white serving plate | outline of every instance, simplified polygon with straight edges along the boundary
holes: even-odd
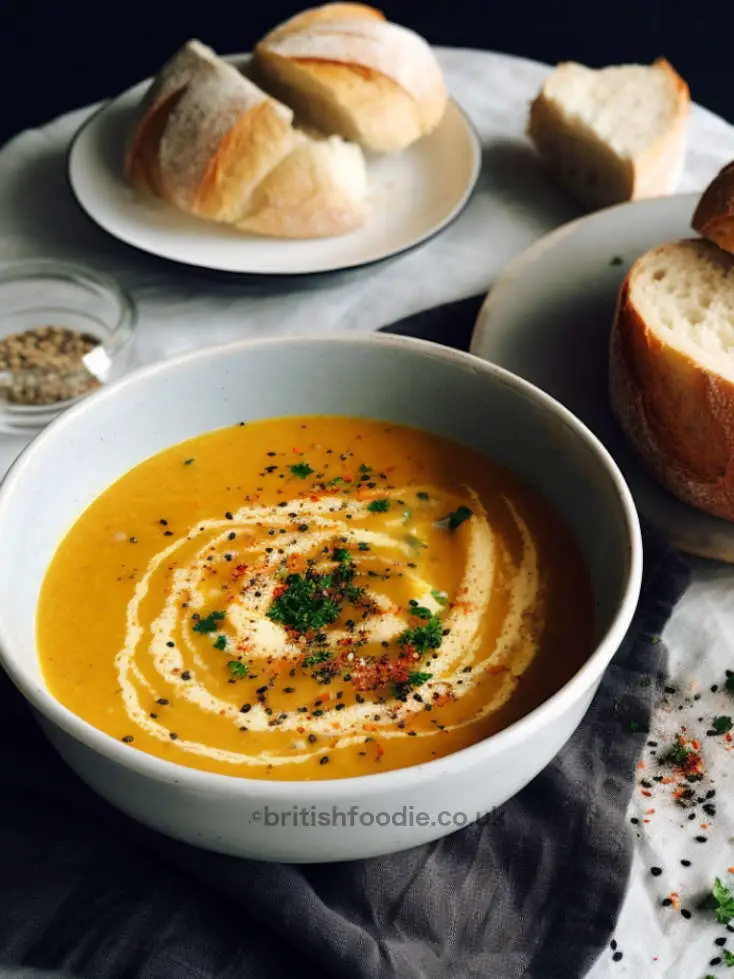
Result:
[[[451,223],[464,210],[481,169],[481,143],[465,113],[451,100],[438,130],[397,155],[368,159],[368,174],[372,215],[366,227],[345,235],[325,239],[291,240],[245,234],[226,226],[194,218],[153,197],[136,192],[124,179],[122,168],[125,144],[132,124],[134,111],[151,79],[143,81],[110,102],[84,124],[74,138],[69,152],[68,173],[73,194],[87,215],[110,235],[144,252],[187,265],[228,272],[291,275],[348,269],[388,258],[427,241]],[[228,59],[240,68],[246,64],[248,55],[235,55]]]
[[[656,483],[634,456],[611,414],[607,394],[607,346],[619,287],[631,263],[647,250],[666,241],[695,236],[690,221],[700,195],[688,194],[623,204],[591,214],[546,235],[507,266],[489,294],[478,316],[471,347],[472,353],[520,375],[551,394],[583,420],[609,449],[626,477],[641,515],[677,548],[698,555],[734,563],[734,525],[683,504]]]

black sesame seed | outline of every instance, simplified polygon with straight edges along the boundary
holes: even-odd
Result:
[[[623,958],[623,954],[621,951],[617,951],[612,955],[612,960],[615,962],[619,962]]]
[[[699,835],[695,837],[694,836],[695,841],[699,843],[706,843],[709,839],[705,836]]]
[[[133,743],[134,739],[135,738],[131,735],[127,735],[122,738],[122,742],[129,743]]]
[[[228,510],[225,514],[225,519],[229,520],[233,520],[233,514],[229,511]]]
[[[156,702],[160,705],[165,706],[169,704],[169,700],[165,698],[158,698]]]
[[[662,907],[667,907],[671,906],[673,902],[671,898],[664,898],[661,902]]]
[[[129,539],[129,541],[132,545],[133,544],[137,543],[137,538],[133,536],[132,535]]]
[[[610,947],[614,952],[617,948],[617,941],[613,938],[610,942]]]
[[[184,681],[188,681],[191,679],[191,675],[190,671],[186,670],[181,673],[181,679]]]
[[[714,939],[714,944],[720,947],[725,947],[727,940],[726,936],[721,936]]]
[[[692,918],[692,914],[689,910],[685,909],[681,909],[681,916],[687,920],[691,918]]]
[[[709,965],[713,966],[717,966],[722,963],[722,959],[720,956],[716,956],[710,960]]]
[[[178,734],[174,732],[170,732],[169,736],[171,740],[177,740],[178,738]]]
[[[240,711],[242,713],[248,713],[251,709],[251,705],[248,703],[246,703],[241,706]]]
[[[653,866],[650,870],[651,874],[654,876],[658,876],[662,875],[663,871],[662,868],[661,868],[657,866]]]
[[[166,646],[170,648],[174,648],[175,647],[175,643],[172,641],[167,641],[166,644]]]
[[[686,859],[681,859],[680,864],[685,867],[690,867],[691,865],[691,861]]]
[[[319,765],[323,765],[327,764],[329,760],[328,756],[323,756],[320,760]]]

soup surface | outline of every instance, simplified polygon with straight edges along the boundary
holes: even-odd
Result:
[[[373,773],[420,763],[479,741],[531,710],[573,675],[591,651],[593,598],[582,558],[569,531],[539,495],[479,454],[423,431],[377,422],[327,416],[270,420],[221,429],[175,446],[135,467],[93,502],[63,540],[48,570],[40,598],[37,628],[42,669],[50,690],[62,703],[93,725],[136,748],[179,763],[216,772],[257,778],[318,779]]]

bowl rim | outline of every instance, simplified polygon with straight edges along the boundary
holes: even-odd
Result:
[[[32,681],[20,666],[5,624],[5,612],[0,606],[0,665],[29,704],[61,731],[105,759],[160,783],[185,784],[196,791],[225,792],[256,800],[268,799],[288,800],[303,792],[313,800],[377,795],[431,782],[448,770],[461,771],[473,766],[484,755],[484,762],[521,742],[534,730],[541,730],[556,719],[600,677],[623,641],[632,621],[641,591],[643,554],[640,524],[631,493],[618,466],[600,440],[562,404],[531,383],[505,369],[470,354],[431,341],[377,332],[367,334],[284,335],[264,338],[250,338],[202,348],[137,369],[79,401],[34,438],[13,463],[0,484],[0,529],[11,500],[22,490],[25,469],[49,443],[62,438],[84,413],[93,412],[98,401],[120,397],[157,377],[191,363],[259,348],[277,348],[285,345],[318,346],[338,344],[356,349],[377,344],[423,357],[437,358],[464,369],[488,375],[562,420],[591,451],[611,485],[627,531],[627,567],[622,583],[622,595],[612,620],[580,669],[548,699],[501,731],[450,754],[403,768],[335,779],[297,780],[254,778],[205,771],[130,748],[65,707],[50,692],[41,678]]]

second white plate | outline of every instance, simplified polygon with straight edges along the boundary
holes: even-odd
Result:
[[[68,169],[72,191],[87,215],[112,236],[141,250],[179,263],[228,272],[290,275],[330,271],[356,267],[391,257],[428,240],[446,227],[463,210],[476,183],[481,165],[481,144],[470,122],[458,105],[451,100],[439,128],[398,155],[369,159],[368,170],[372,216],[365,228],[334,238],[295,241],[247,235],[222,225],[193,218],[156,199],[136,193],[124,180],[121,166],[135,108],[150,81],[144,81],[107,104],[79,130],[70,149]],[[239,66],[246,64],[246,54],[228,59]]]
[[[680,195],[621,205],[579,219],[547,235],[512,262],[497,280],[480,312],[472,340],[471,352],[522,376],[551,394],[584,421],[608,448],[625,475],[641,515],[679,549],[700,556],[734,563],[734,525],[687,506],[658,485],[632,453],[609,411],[607,392],[607,347],[619,286],[633,260],[649,249],[668,240],[695,236],[689,224],[699,195]]]

